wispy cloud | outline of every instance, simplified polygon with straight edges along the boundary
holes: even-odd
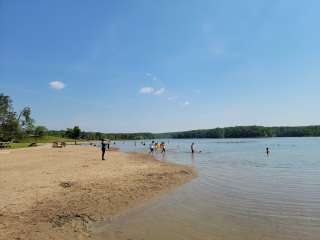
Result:
[[[189,101],[185,101],[183,105],[186,106],[190,105],[190,102]]]
[[[60,90],[64,88],[65,88],[65,84],[63,82],[59,81],[53,81],[49,83],[49,87],[56,90]]]
[[[149,85],[156,85],[160,88],[147,86],[141,88],[139,92],[141,94],[148,94],[158,96],[162,95],[165,91],[166,90],[163,86],[165,85],[157,78],[157,76],[149,72],[146,72],[145,75],[148,79],[149,81],[153,81],[154,82]]]
[[[139,91],[140,94],[150,94],[158,96],[161,95],[165,92],[165,88],[156,89],[152,87],[146,86],[147,87],[142,87]]]
[[[155,92],[155,89],[152,87],[142,87],[139,92],[141,94],[151,94]]]
[[[156,95],[161,95],[165,92],[165,88],[161,88],[157,90],[155,90],[153,94]]]

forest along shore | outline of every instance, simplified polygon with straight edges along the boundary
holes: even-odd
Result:
[[[189,180],[196,176],[195,171],[190,167],[159,161],[149,155],[137,153],[125,153],[117,151],[108,152],[107,161],[101,161],[99,148],[83,146],[69,146],[57,150],[47,145],[39,147],[4,151],[0,152],[0,239],[85,239],[90,238],[90,223],[104,220],[105,218],[141,203]]]

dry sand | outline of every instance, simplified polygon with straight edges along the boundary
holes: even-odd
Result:
[[[113,151],[107,153],[108,157],[107,161],[100,161],[100,150],[94,147],[76,146],[68,146],[63,149],[54,149],[47,145],[41,147],[4,151],[0,151],[0,239],[6,240],[11,239],[31,240],[38,239],[90,239],[90,223],[104,220],[105,218],[141,203],[193,178],[195,174],[192,168],[155,160],[151,155],[128,153]]]

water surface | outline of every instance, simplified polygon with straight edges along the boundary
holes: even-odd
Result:
[[[115,218],[110,222],[101,224],[96,227],[96,236],[100,239],[165,239],[202,240],[207,239],[240,240],[299,240],[320,240],[320,138],[270,138],[268,139],[218,139],[166,140],[167,146],[167,153],[163,155],[159,153],[155,154],[157,158],[183,164],[193,165],[197,169],[199,177],[173,191],[160,199],[152,201],[146,206],[134,209],[123,215]],[[142,146],[138,141],[116,142],[116,145],[125,151],[147,152],[148,141],[146,146]],[[196,149],[203,152],[192,155],[190,151],[190,142],[195,142]],[[265,147],[270,147],[272,152],[268,158],[265,153]]]

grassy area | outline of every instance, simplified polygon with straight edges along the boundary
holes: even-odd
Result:
[[[58,141],[69,142],[75,142],[73,141],[75,140],[66,138],[51,136],[44,136],[40,138],[31,137],[27,137],[21,140],[20,142],[23,143],[30,143],[34,142],[41,143],[50,143]]]
[[[68,145],[72,145],[74,144],[74,140],[72,139],[57,137],[53,136],[44,136],[40,138],[30,137],[25,138],[19,141],[19,143],[10,143],[11,149],[24,148],[28,147],[31,143],[35,143],[35,142],[39,144],[45,143],[49,143],[58,142],[56,141],[64,142]],[[82,144],[80,143],[85,141],[84,140],[77,140],[77,144]]]
[[[23,143],[11,143],[11,145],[10,143],[11,149],[23,148],[28,147],[30,143],[26,142],[21,142]]]

